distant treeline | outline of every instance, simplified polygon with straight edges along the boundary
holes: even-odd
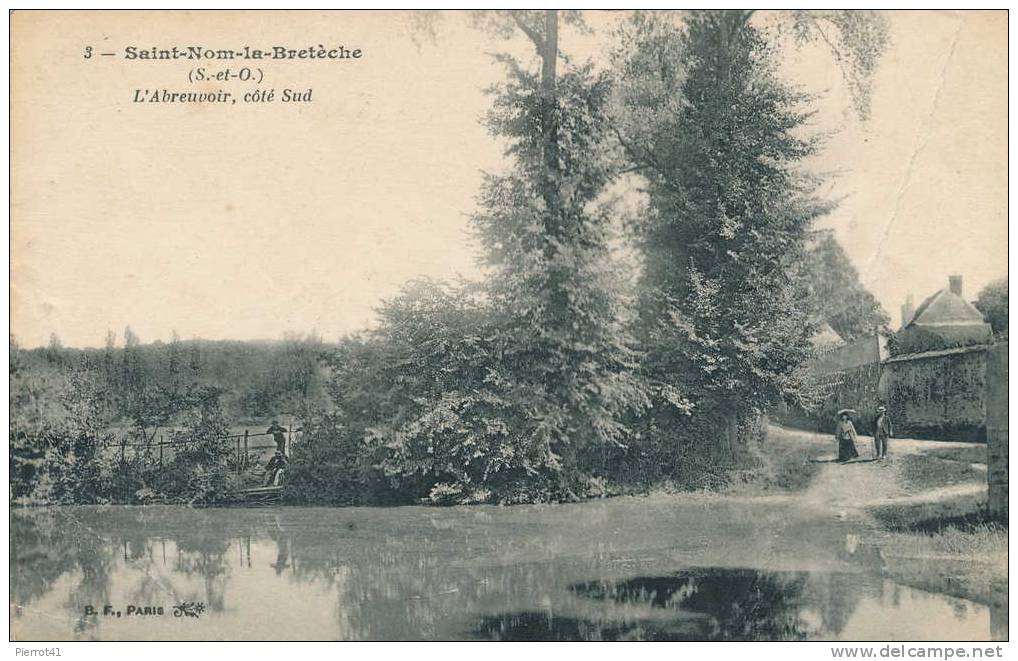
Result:
[[[128,328],[119,347],[112,333],[103,349],[67,349],[54,338],[46,348],[23,350],[10,338],[10,461],[12,497],[17,504],[92,503],[216,503],[232,501],[239,489],[259,483],[261,467],[241,461],[227,437],[234,423],[284,414],[310,420],[324,413],[323,354],[336,350],[315,337],[291,337],[279,342],[219,342],[196,340],[143,345]],[[173,453],[162,453],[154,443],[158,437],[173,444]],[[128,442],[134,450],[125,453]]]
[[[105,348],[64,348],[55,336],[46,348],[18,349],[16,339],[12,337],[12,349],[25,370],[41,373],[87,373],[91,381],[91,387],[99,391],[110,423],[129,423],[135,414],[138,396],[146,391],[177,395],[199,386],[218,389],[224,413],[234,421],[261,419],[284,414],[302,416],[310,408],[324,404],[324,393],[321,357],[337,348],[314,336],[290,336],[280,341],[217,341],[197,339],[142,344],[128,327],[122,345],[111,332]]]

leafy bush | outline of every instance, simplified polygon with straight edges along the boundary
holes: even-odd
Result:
[[[176,397],[157,389],[143,389],[133,395],[136,428],[119,443],[143,444],[152,438],[146,426],[165,419],[168,411],[186,414],[183,430],[174,432],[175,453],[161,466],[150,452],[125,451],[110,432],[101,381],[87,366],[68,370],[26,369],[20,353],[14,350],[10,366],[11,404],[10,449],[12,497],[18,505],[168,502],[209,504],[231,500],[240,484],[231,464],[232,447],[224,437],[229,431],[219,403],[220,388],[185,388]]]
[[[376,465],[378,449],[367,442],[363,430],[343,423],[339,416],[329,415],[318,421],[305,423],[303,441],[295,445],[286,470],[286,478],[283,483],[283,498],[285,502],[341,506],[375,504],[403,504],[409,502],[409,498],[393,489],[386,477]]]
[[[764,440],[759,413],[739,421],[731,436],[726,429],[730,422],[729,412],[719,407],[702,406],[692,409],[656,399],[653,408],[633,424],[638,432],[626,448],[613,453],[606,459],[606,473],[614,484],[632,489],[644,489],[666,484],[677,490],[719,489],[727,485],[735,471],[753,466],[758,446]]]
[[[12,346],[10,365],[10,416],[9,437],[12,501],[17,504],[93,503],[101,496],[96,486],[101,482],[101,467],[99,461],[99,448],[110,436],[102,431],[102,420],[92,399],[80,395],[87,391],[86,382],[79,373],[63,373],[52,370],[39,371],[28,369],[16,346]]]
[[[520,378],[525,365],[482,291],[474,286],[445,284],[424,280],[413,282],[380,309],[380,329],[365,337],[350,337],[332,359],[330,389],[336,413],[305,431],[305,441],[295,451],[288,474],[286,497],[290,502],[353,504],[366,502],[511,503],[573,499],[605,487],[591,479],[604,468],[603,442],[584,437],[581,428],[571,429],[576,416],[539,382]],[[615,396],[612,383],[606,383],[602,394]],[[571,443],[569,459],[563,458],[564,443]],[[581,412],[587,404],[583,398],[573,405]]]
[[[233,501],[242,485],[234,463],[236,459],[230,440],[226,438],[230,430],[220,408],[217,395],[213,394],[195,410],[190,411],[185,428],[172,434],[175,451],[173,457],[160,468],[149,458],[141,472],[141,485],[131,493],[131,498],[138,498],[145,488],[160,494],[163,501],[193,504],[209,504]]]
[[[499,357],[506,353],[506,341],[501,337],[484,302],[475,288],[419,281],[408,286],[400,296],[388,302],[381,308],[382,325],[371,341],[369,374],[352,371],[349,364],[337,371],[340,410],[353,413],[372,411],[358,420],[366,444],[396,489],[412,500],[427,498],[437,484],[443,483],[459,493],[460,502],[514,502],[529,492],[543,499],[544,483],[552,480],[560,465],[544,429],[550,422],[535,419],[528,407],[539,394],[526,391],[509,378]],[[375,393],[365,402],[365,386],[371,386]]]

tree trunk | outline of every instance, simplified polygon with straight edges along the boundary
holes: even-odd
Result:
[[[559,158],[556,110],[556,88],[558,44],[558,18],[556,10],[546,10],[545,15],[545,26],[543,42],[539,48],[542,61],[541,85],[543,94],[542,105],[542,127],[543,153],[546,172],[543,190],[543,196],[547,211],[546,228],[550,236],[559,237],[561,232],[560,201],[558,186]]]
[[[730,455],[733,460],[736,458],[736,445],[738,433],[738,416],[733,412],[726,413],[727,438]]]
[[[558,14],[556,10],[545,10],[544,15],[544,35],[537,48],[542,61],[541,74],[541,125],[544,168],[541,192],[545,207],[544,220],[545,239],[543,252],[546,259],[550,261],[555,258],[560,244],[568,242],[568,224],[562,211],[558,119],[557,78],[558,36]],[[547,320],[553,327],[570,323],[569,319],[561,317],[559,313],[567,308],[568,300],[562,274],[553,270],[546,285],[552,316]]]
[[[556,10],[546,10],[545,15],[545,37],[542,51],[542,85],[547,90],[553,91],[555,87],[558,45],[558,19]]]

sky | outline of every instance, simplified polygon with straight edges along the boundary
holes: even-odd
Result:
[[[128,324],[144,342],[170,338],[273,339],[288,333],[315,332],[328,341],[372,324],[376,305],[413,277],[477,277],[477,250],[468,225],[483,174],[504,169],[503,147],[480,122],[492,99],[483,91],[504,76],[489,54],[509,49],[530,61],[523,38],[505,42],[472,28],[463,15],[447,14],[435,21],[432,40],[405,14],[361,12],[93,14],[16,12],[12,30],[12,333],[25,347],[45,344],[54,332],[66,346],[101,346],[109,328],[120,334]],[[966,297],[972,299],[986,282],[1007,275],[1007,18],[1004,12],[906,12],[889,14],[892,40],[875,76],[871,119],[863,123],[854,115],[836,61],[819,45],[787,50],[782,74],[820,96],[815,129],[836,132],[810,168],[835,174],[822,191],[842,203],[817,226],[832,228],[867,285],[897,324],[901,302],[910,291],[919,300],[943,287],[952,272],[964,275]],[[313,90],[313,102],[206,106],[131,103],[135,89],[248,91],[256,86],[237,82],[188,84],[188,62],[127,62],[121,57],[82,59],[87,43],[121,53],[124,46],[320,44],[362,49],[359,61],[264,62],[262,88]],[[614,16],[597,13],[590,15],[591,35],[563,31],[560,46],[575,59],[604,57]]]

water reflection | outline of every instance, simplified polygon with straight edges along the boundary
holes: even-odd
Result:
[[[763,572],[746,569],[719,569],[708,568],[683,571],[673,576],[636,578],[615,582],[590,582],[571,586],[575,592],[588,597],[650,606],[675,611],[675,615],[693,625],[682,628],[677,634],[679,640],[797,640],[822,637],[835,637],[842,632],[849,616],[858,604],[861,592],[854,588],[860,576],[847,574],[811,574],[803,572]],[[681,617],[687,614],[707,617]]]
[[[563,616],[539,612],[525,612],[507,615],[483,617],[474,633],[481,637],[493,640],[518,642],[523,641],[534,641],[555,642],[578,641],[596,642],[681,640],[680,638],[663,637],[659,628],[653,625],[643,625],[632,623],[614,623]]]
[[[134,639],[328,640],[333,639],[661,640],[932,639],[989,639],[991,615],[985,606],[899,586],[844,562],[844,523],[821,522],[769,509],[623,500],[560,507],[337,509],[308,508],[195,510],[166,507],[63,508],[13,511],[11,518],[11,630],[19,640]],[[105,604],[125,613],[127,605],[164,607],[164,616],[103,616]],[[205,605],[200,618],[172,617],[173,605],[186,601]],[[762,558],[785,566],[759,568]]]

